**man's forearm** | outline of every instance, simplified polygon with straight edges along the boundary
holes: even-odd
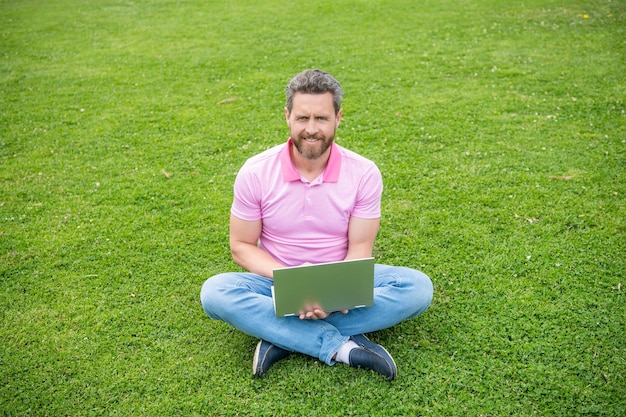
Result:
[[[270,278],[273,278],[273,270],[277,268],[281,268],[285,266],[277,261],[269,254],[255,245],[248,244],[248,243],[239,242],[231,244],[231,252],[234,262],[250,272]]]

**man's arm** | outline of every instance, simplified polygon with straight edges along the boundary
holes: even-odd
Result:
[[[262,229],[262,221],[244,221],[230,214],[230,244],[231,252],[234,262],[250,272],[270,278],[273,278],[273,269],[285,267],[266,252],[258,247],[257,245]]]
[[[380,224],[380,219],[366,219],[354,217],[351,217],[349,222],[348,235],[348,251],[345,260],[354,259],[367,258],[372,256],[374,243]]]

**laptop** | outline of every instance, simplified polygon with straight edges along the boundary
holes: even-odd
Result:
[[[360,259],[274,269],[274,283],[272,290],[276,317],[292,316],[297,315],[316,307],[328,312],[369,306],[373,306],[374,280],[374,258]]]

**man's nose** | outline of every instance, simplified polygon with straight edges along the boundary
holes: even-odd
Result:
[[[305,128],[305,130],[307,134],[315,134],[317,131],[317,124],[315,119],[313,118],[312,118],[306,123]]]

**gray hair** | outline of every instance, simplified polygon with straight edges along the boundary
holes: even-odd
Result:
[[[311,94],[318,94],[331,93],[333,97],[333,102],[336,115],[341,108],[341,103],[343,95],[343,90],[340,84],[334,77],[327,73],[317,69],[306,70],[293,77],[286,88],[286,107],[290,113],[293,105],[293,98],[296,93]]]

